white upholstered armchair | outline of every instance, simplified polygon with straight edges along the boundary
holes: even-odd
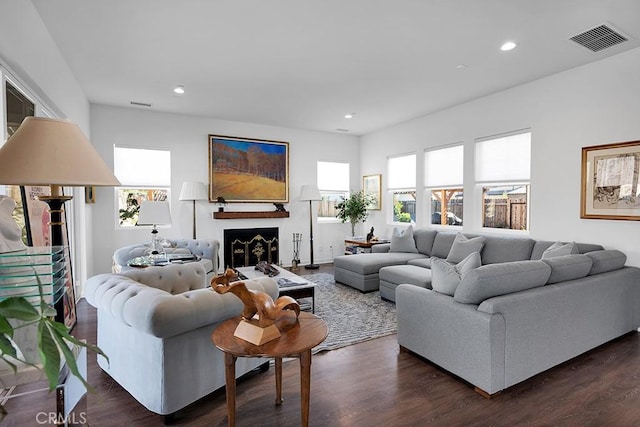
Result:
[[[163,415],[169,415],[225,385],[224,355],[212,344],[211,335],[218,324],[227,319],[241,314],[244,305],[232,294],[219,295],[209,287],[204,267],[195,263],[130,270],[119,274],[101,274],[88,279],[86,287],[86,298],[91,305],[97,308],[97,344],[109,358],[109,362],[98,355],[99,366],[150,411]],[[248,288],[263,291],[275,299],[278,294],[277,283],[269,277],[246,281]],[[236,373],[238,377],[265,363],[264,359],[242,358],[237,361]]]

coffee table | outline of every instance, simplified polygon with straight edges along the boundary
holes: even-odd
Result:
[[[279,296],[289,296],[295,299],[306,298],[311,298],[312,306],[312,313],[315,313],[315,290],[316,284],[305,279],[283,268],[276,265],[273,265],[280,273],[276,276],[271,277],[277,281],[280,279],[286,279],[289,283],[282,285],[279,282]],[[235,269],[244,275],[248,279],[253,279],[263,277],[268,277],[260,271],[255,269],[255,267],[240,267]]]
[[[212,335],[212,340],[216,347],[224,352],[227,408],[228,412],[228,426],[235,427],[235,410],[236,390],[235,365],[237,357],[275,357],[276,381],[276,405],[282,404],[282,357],[298,357],[300,361],[301,400],[301,426],[308,426],[309,420],[310,388],[311,360],[312,356],[311,349],[324,341],[328,333],[328,328],[325,322],[313,314],[302,312],[297,319],[294,312],[286,310],[280,314],[275,323],[282,336],[258,346],[250,343],[234,336],[235,329],[241,320],[241,315],[225,321],[216,328]]]

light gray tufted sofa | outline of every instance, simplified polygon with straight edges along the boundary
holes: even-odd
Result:
[[[225,385],[224,355],[212,344],[211,335],[217,325],[227,319],[241,314],[244,305],[232,294],[219,295],[209,287],[204,267],[193,263],[136,269],[117,274],[101,274],[88,279],[86,286],[86,298],[91,305],[97,308],[97,344],[109,358],[109,362],[98,355],[99,366],[150,411],[163,415],[169,415]],[[265,292],[275,299],[279,293],[276,281],[266,277],[247,281],[248,288]],[[235,375],[240,376],[265,363],[263,358],[238,358]]]
[[[201,257],[200,263],[204,266],[209,278],[218,273],[219,263],[219,241],[212,239],[166,239],[172,246],[165,249],[167,254],[176,253],[186,254],[190,253]],[[148,244],[140,243],[125,246],[116,250],[113,255],[113,263],[112,272],[118,273],[132,269],[127,264],[132,258],[143,256]]]

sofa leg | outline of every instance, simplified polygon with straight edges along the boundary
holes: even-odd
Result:
[[[493,394],[489,394],[489,393],[475,386],[474,391],[486,399],[490,399],[494,396],[498,395],[501,392],[498,392]]]

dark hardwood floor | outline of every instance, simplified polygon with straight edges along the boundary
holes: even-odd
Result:
[[[640,335],[633,332],[515,386],[488,400],[477,394],[470,385],[411,353],[400,352],[394,335],[315,355],[312,364],[310,424],[314,426],[555,426],[640,426]],[[237,426],[296,426],[300,424],[299,381],[299,361],[293,360],[283,365],[283,405],[275,406],[275,386],[274,369],[261,373],[251,373],[237,384]],[[88,394],[86,405],[89,425],[94,426],[162,426],[162,418],[146,410],[97,367],[94,355],[89,355],[89,380],[96,392]],[[190,426],[227,426],[224,390],[219,390],[175,414],[173,425]],[[0,426],[37,426],[37,412],[52,410],[54,395],[40,392],[10,400],[6,405],[9,414]],[[78,324],[73,333],[95,344],[96,311],[83,300],[78,305]],[[35,389],[44,385],[39,383],[16,390]],[[320,271],[332,272],[332,266],[322,266]]]

